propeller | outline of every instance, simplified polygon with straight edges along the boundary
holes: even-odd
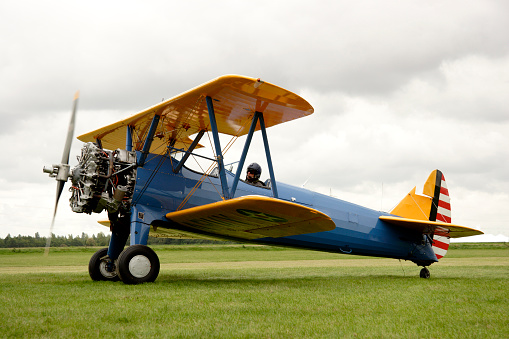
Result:
[[[60,164],[53,164],[52,167],[44,167],[42,172],[49,173],[49,177],[54,177],[57,182],[56,197],[53,216],[49,234],[46,244],[44,253],[46,257],[49,253],[49,252],[55,219],[59,200],[65,184],[69,177],[70,168],[69,163],[70,152],[75,126],[75,119],[79,95],[79,90],[75,94],[73,101],[73,106],[64,149],[61,162]]]

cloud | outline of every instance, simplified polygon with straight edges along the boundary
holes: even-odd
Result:
[[[469,120],[498,123],[505,123],[509,118],[506,108],[509,104],[509,98],[505,95],[509,90],[509,55],[506,54],[497,58],[469,55],[458,59],[443,61],[435,71],[432,78],[420,77],[415,77],[406,85],[393,94],[393,100],[400,105],[397,109],[403,114],[413,113],[423,111],[428,114],[444,116],[449,119]]]

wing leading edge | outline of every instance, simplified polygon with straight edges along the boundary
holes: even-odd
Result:
[[[166,214],[166,218],[170,220],[177,230],[222,236],[226,237],[250,240],[268,237],[280,237],[319,232],[333,230],[336,226],[330,217],[323,213],[307,207],[278,199],[261,196],[245,196]]]

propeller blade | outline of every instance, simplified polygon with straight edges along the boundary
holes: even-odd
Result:
[[[58,205],[59,200],[64,187],[65,183],[64,181],[57,181],[56,198],[54,209],[54,212],[51,225],[50,227],[50,231],[46,242],[45,251],[44,253],[46,257],[49,253],[50,246],[51,244],[51,240],[53,232],[54,224],[56,216]]]
[[[49,251],[51,243],[51,241],[53,230],[54,223],[55,219],[55,215],[54,214],[50,228],[50,233],[47,239],[45,247],[44,256],[46,256],[47,257],[49,255]]]
[[[79,96],[79,92],[78,90],[75,94],[73,102],[73,108],[71,118],[69,125],[68,130],[66,141],[62,157],[62,159],[61,163],[64,164],[69,164],[69,160],[70,152],[75,126],[75,119],[77,107]]]
[[[49,234],[47,239],[45,249],[45,253],[44,251],[45,256],[48,256],[51,243],[51,240],[53,232],[54,224],[56,216],[58,205],[59,200],[64,187],[65,183],[64,181],[57,181],[56,197],[53,216]]]
[[[75,94],[73,101],[73,107],[66,140],[62,157],[61,165],[62,164],[68,165],[69,163],[70,152],[75,126],[75,119],[77,108],[78,101],[79,97],[79,90]],[[59,200],[65,184],[67,180],[67,176],[64,180],[57,178],[57,182],[56,197],[55,203],[54,212],[51,225],[50,230],[46,243],[44,255],[48,257],[50,247],[51,245],[51,241]]]

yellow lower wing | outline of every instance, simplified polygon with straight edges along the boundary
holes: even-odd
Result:
[[[156,238],[162,238],[185,239],[209,239],[214,240],[214,238],[193,234],[189,232],[185,232],[157,227],[151,226],[150,231],[150,236]],[[99,220],[98,223],[109,228],[111,224],[109,220]]]
[[[388,216],[381,216],[379,219],[398,226],[422,232],[424,234],[433,234],[453,238],[457,238],[485,234],[478,230],[458,225],[441,222],[420,220]]]
[[[173,222],[176,229],[189,232],[194,232],[243,239],[255,239],[267,237],[280,237],[334,230],[335,225],[329,216],[316,210],[297,204],[263,196],[245,196],[166,214],[166,218]]]

